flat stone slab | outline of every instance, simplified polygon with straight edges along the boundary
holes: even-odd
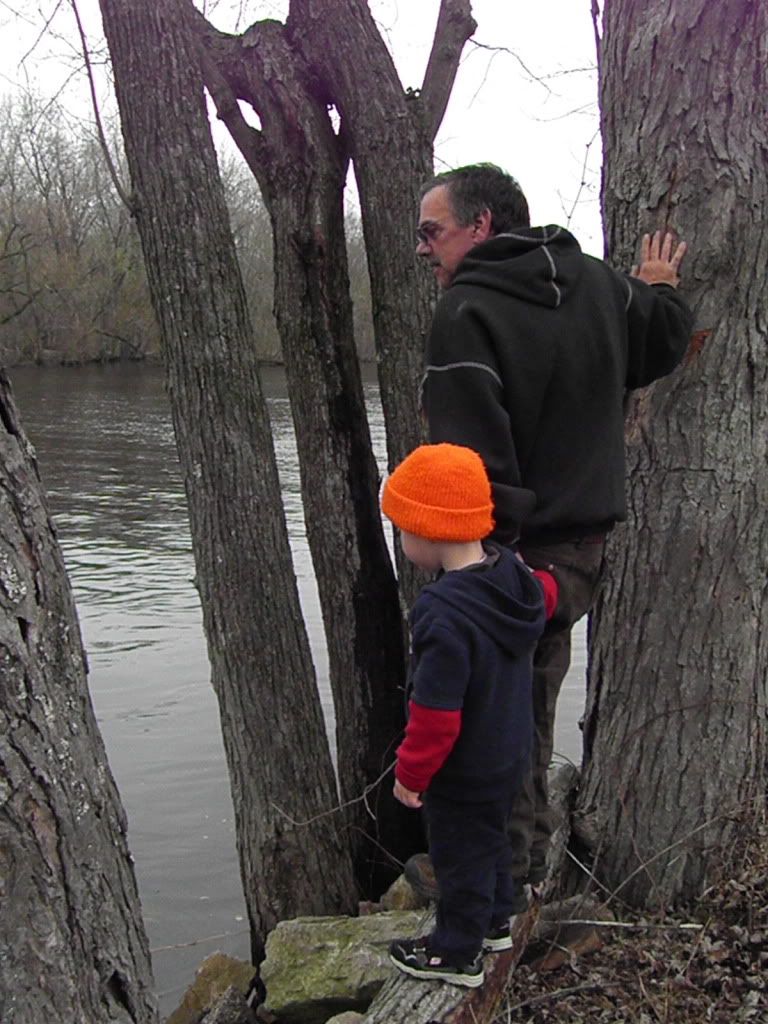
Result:
[[[425,934],[429,929],[431,915],[424,911],[391,911],[360,917],[305,917],[279,923],[269,936],[266,945],[266,958],[261,967],[261,977],[267,989],[266,1008],[277,1016],[282,1024],[325,1024],[333,1015],[348,1011],[364,1011],[387,979],[392,977],[394,970],[388,957],[388,945],[393,938]]]

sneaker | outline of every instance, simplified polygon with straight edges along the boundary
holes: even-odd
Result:
[[[433,866],[428,854],[422,853],[410,857],[405,863],[403,871],[406,879],[416,893],[423,898],[434,901],[439,900],[439,890]]]
[[[511,928],[514,921],[514,916],[510,919],[497,926],[492,926],[483,941],[482,952],[500,952],[512,948]]]
[[[413,977],[428,980],[442,980],[452,984],[472,988],[479,987],[484,982],[484,972],[480,952],[471,962],[459,964],[449,962],[439,955],[431,953],[427,938],[393,940],[389,948],[389,957],[394,966],[403,972]]]

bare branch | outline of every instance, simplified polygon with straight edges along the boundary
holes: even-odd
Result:
[[[109,148],[103,126],[95,85],[88,44],[77,3],[77,0],[69,0],[76,22],[81,44],[83,58],[88,78],[90,92],[99,142],[111,179],[118,195],[129,211],[133,210],[133,204],[127,192],[121,182]]]
[[[471,43],[477,49],[489,51],[495,55],[499,53],[505,53],[513,57],[532,82],[533,80],[539,84],[550,94],[553,92],[546,83],[545,79],[554,76],[548,75],[544,76],[536,74],[523,60],[515,51],[507,47],[501,46],[492,46],[472,39]]]
[[[51,13],[46,17],[40,30],[33,43],[19,61],[20,66],[24,64],[38,46],[42,38],[45,36],[62,5],[65,0],[57,0]]]
[[[152,955],[162,952],[194,947],[198,945],[213,941],[218,941],[225,938],[235,937],[249,933],[250,928],[244,928],[233,931],[220,933],[206,936],[190,941],[179,943],[154,947],[149,950]]]
[[[597,70],[597,64],[589,64],[581,67],[566,68],[540,75],[537,80],[541,82],[549,81],[554,79],[577,74],[594,74]]]
[[[367,798],[395,767],[396,761],[392,761],[377,779],[366,786],[362,794],[339,804],[304,821],[296,821],[286,812],[272,801],[273,808],[294,826],[298,828],[304,828],[322,819],[340,812],[360,802],[364,803],[369,814],[375,820],[375,814],[371,811]]]
[[[595,919],[565,918],[557,921],[558,925],[563,926],[570,925],[588,926],[607,929],[615,929],[640,932],[645,931],[703,931],[706,926],[700,923],[684,922],[663,923],[608,921]]]
[[[586,177],[591,148],[598,137],[599,133],[599,128],[592,136],[585,147],[584,159],[582,164],[579,187],[571,206],[570,210],[567,214],[566,227],[570,227],[570,224],[580,200],[583,190],[587,187]]]
[[[472,15],[469,0],[442,0],[432,47],[421,90],[425,127],[429,138],[433,141],[443,119],[455,79],[463,46],[477,27]]]
[[[18,307],[0,320],[0,326],[4,326],[6,325],[21,315],[36,299],[39,293],[39,291],[31,295]]]

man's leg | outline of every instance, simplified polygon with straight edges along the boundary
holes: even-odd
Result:
[[[534,657],[533,683],[534,687],[534,748],[532,760],[532,827],[529,850],[529,863],[527,879],[531,884],[537,884],[546,878],[546,857],[551,837],[557,824],[549,807],[548,772],[553,753],[556,706],[562,684],[570,665],[571,645],[571,625],[566,628],[545,631],[537,647]]]
[[[534,654],[533,675],[534,741],[531,770],[512,808],[509,829],[514,861],[513,874],[518,878],[534,883],[542,881],[546,872],[546,857],[550,838],[555,826],[548,804],[547,774],[553,751],[555,713],[558,696],[570,662],[572,625],[588,612],[594,600],[603,559],[604,541],[589,539],[543,546],[520,544],[520,551],[529,567],[549,570],[556,578],[559,590],[557,609],[547,625]]]

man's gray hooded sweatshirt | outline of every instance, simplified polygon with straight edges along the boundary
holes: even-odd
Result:
[[[458,267],[454,279],[437,304],[427,348],[422,398],[431,443],[450,442],[474,448],[483,458],[493,485],[497,527],[493,538],[508,543],[521,531],[525,540],[547,541],[600,532],[625,518],[624,403],[626,389],[640,388],[673,370],[687,349],[693,318],[683,298],[669,285],[648,285],[582,253],[576,239],[562,227],[550,226],[495,236],[470,251]],[[529,490],[528,501],[521,500],[521,488]]]

